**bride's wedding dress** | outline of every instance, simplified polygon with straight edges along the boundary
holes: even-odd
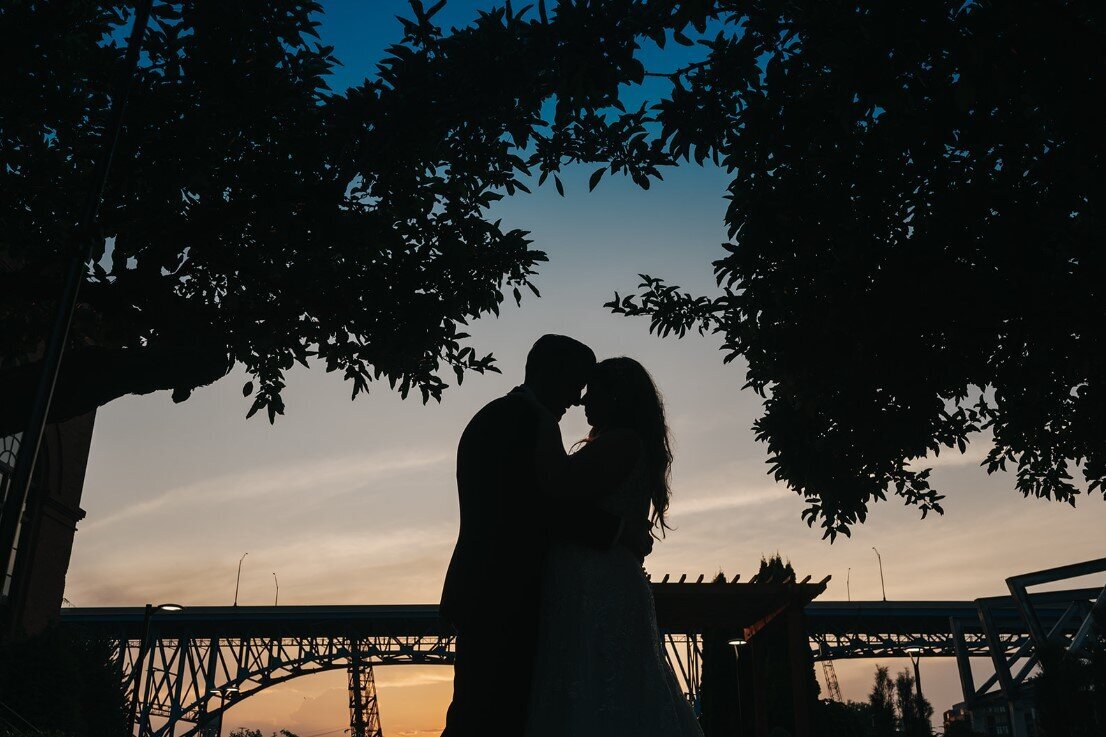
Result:
[[[601,551],[562,540],[551,545],[543,580],[541,622],[526,737],[702,737],[702,732],[666,661],[660,639],[650,585],[637,558],[620,544]],[[648,519],[650,500],[641,465],[615,494],[604,500],[603,506],[629,520]]]

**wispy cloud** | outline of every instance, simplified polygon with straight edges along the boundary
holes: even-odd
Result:
[[[674,488],[671,507],[674,515],[695,515],[769,504],[791,500],[795,496],[783,485],[766,478],[764,463],[759,459],[746,459],[717,465],[707,471],[694,471],[688,474],[678,471],[674,480]]]
[[[341,495],[377,481],[396,476],[430,469],[446,462],[452,457],[452,453],[435,448],[422,450],[381,452],[364,456],[342,456],[212,477],[198,482],[166,490],[146,500],[123,508],[82,525],[82,532],[86,533],[126,521],[187,507],[205,506],[216,503],[224,506],[229,502],[311,492],[313,497]]]
[[[269,571],[279,571],[282,603],[325,603],[420,602],[433,600],[440,590],[440,583],[457,532],[453,522],[387,529],[378,528],[320,534],[305,530],[301,538],[276,538],[268,545],[249,544],[240,600],[252,603],[271,602],[274,584]],[[141,556],[118,554],[91,562],[77,561],[66,595],[79,606],[133,605],[157,597],[195,604],[220,603],[234,591],[237,553],[228,556],[224,551],[197,552],[172,548],[148,550]]]
[[[393,673],[388,673],[386,677],[382,675],[377,677],[377,684],[380,689],[405,688],[448,683],[453,682],[453,672],[451,668],[443,668],[435,666],[431,668],[394,669]]]
[[[724,496],[697,497],[689,499],[678,499],[673,501],[672,508],[674,514],[682,515],[693,515],[767,504],[791,499],[794,495],[781,485],[756,489],[736,489],[729,494]]]

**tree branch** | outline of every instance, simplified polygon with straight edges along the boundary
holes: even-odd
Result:
[[[92,347],[74,348],[67,352],[60,372],[48,421],[54,423],[84,414],[112,400],[128,394],[146,394],[160,390],[173,389],[175,402],[184,398],[194,389],[211,383],[227,374],[231,366],[225,346],[213,343],[157,346],[138,349],[125,349]],[[0,370],[0,437],[20,432],[27,421],[41,370],[41,361]]]

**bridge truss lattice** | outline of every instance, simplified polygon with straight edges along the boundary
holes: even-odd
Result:
[[[158,614],[150,620],[147,637],[141,608],[63,610],[62,623],[111,638],[118,644],[121,674],[137,704],[135,725],[139,737],[187,737],[218,732],[223,714],[237,703],[269,687],[309,674],[345,669],[350,679],[351,734],[366,737],[381,735],[372,668],[383,665],[452,665],[454,656],[454,632],[439,618],[436,606],[213,607]],[[813,602],[806,605],[803,618],[815,661],[854,658],[904,657],[909,648],[921,648],[921,656],[956,658],[967,702],[985,696],[990,689],[1024,677],[1024,672],[1010,678],[1011,665],[1032,656],[1035,640],[1023,610],[1032,605],[1034,624],[1047,638],[1084,636],[1089,609],[1103,604],[1103,589],[1083,589],[1027,595],[954,602]],[[663,632],[667,655],[684,692],[693,705],[698,704],[704,644],[697,628],[680,626]],[[976,689],[968,663],[971,658],[990,658],[997,673]],[[504,659],[509,660],[513,643],[503,642]]]
[[[290,679],[338,669],[347,671],[350,696],[350,733],[359,737],[375,737],[381,733],[373,667],[381,665],[450,665],[453,661],[453,636],[438,620],[434,607],[279,607],[228,607],[189,610],[177,617],[166,613],[153,618],[146,643],[134,625],[135,615],[127,610],[93,610],[90,616],[81,616],[82,610],[68,610],[62,620],[116,638],[124,679],[131,699],[137,699],[135,728],[140,737],[186,737],[217,732],[224,713],[243,699]]]

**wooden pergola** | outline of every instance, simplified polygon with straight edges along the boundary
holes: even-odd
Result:
[[[752,657],[746,658],[742,666],[743,678],[751,685],[753,719],[756,737],[767,737],[768,730],[765,683],[758,669],[763,641],[758,636],[775,623],[781,623],[786,634],[796,737],[812,737],[810,706],[814,699],[810,691],[812,661],[808,637],[803,618],[803,608],[824,592],[830,576],[818,582],[811,583],[809,577],[798,583],[792,579],[781,582],[758,582],[755,578],[749,583],[727,582],[661,582],[652,584],[659,625],[662,631],[699,632],[713,631],[728,632],[736,640],[743,640]]]

